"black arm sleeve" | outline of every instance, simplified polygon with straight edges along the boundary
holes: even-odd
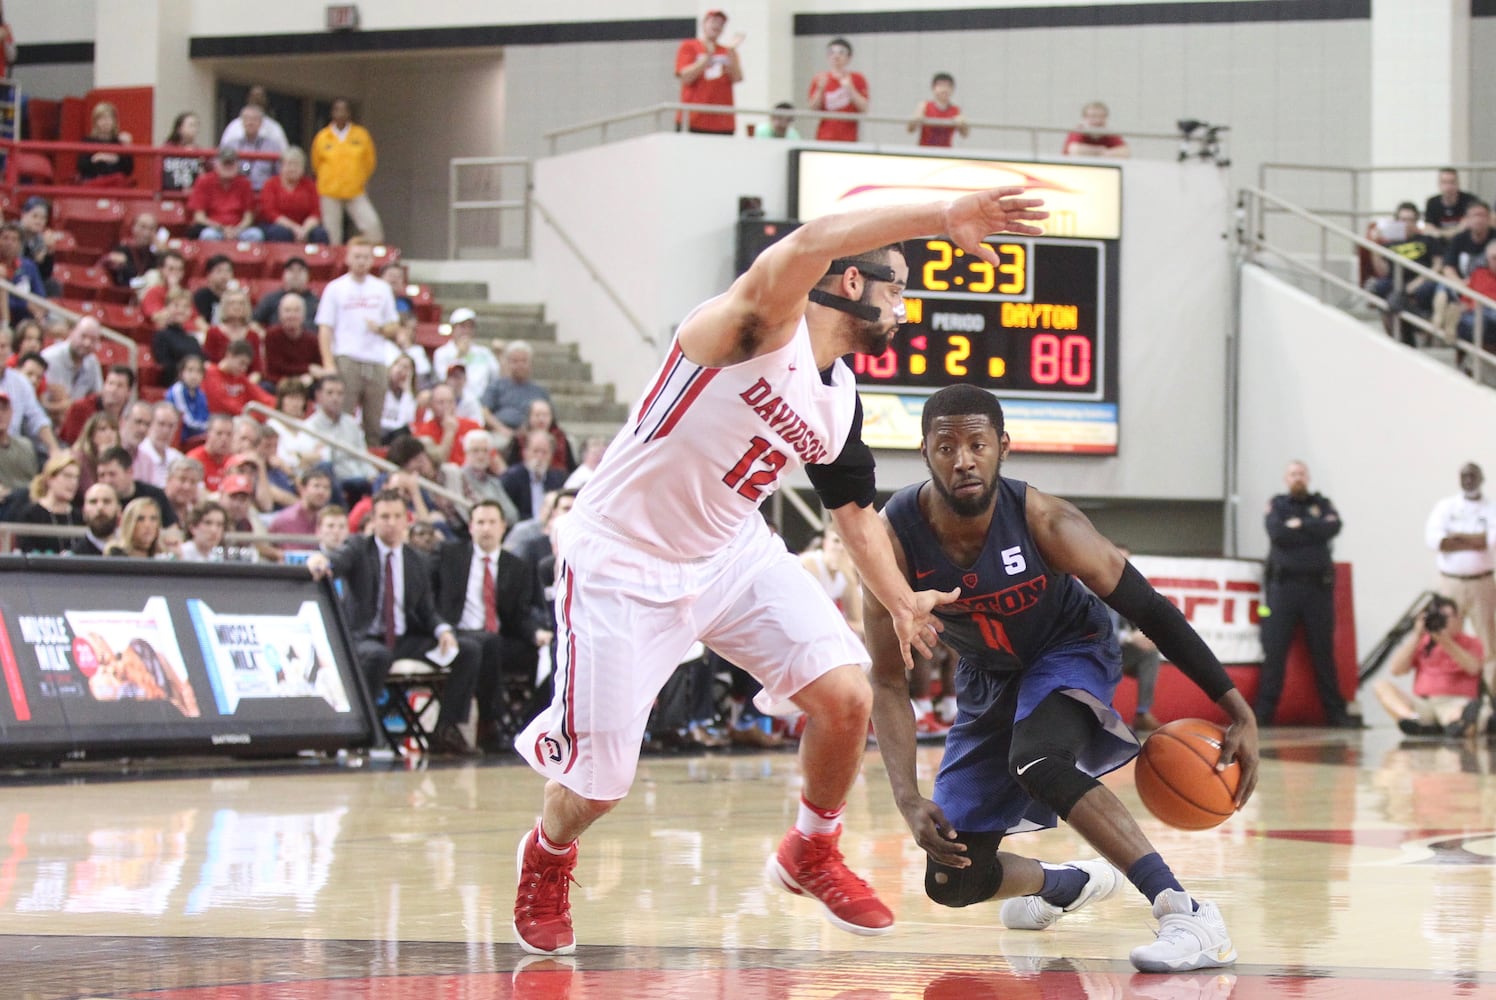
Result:
[[[1176,666],[1214,702],[1236,687],[1215,656],[1177,608],[1158,593],[1129,561],[1115,589],[1104,598],[1105,602],[1152,639],[1165,658]]]
[[[872,505],[876,497],[875,460],[871,450],[862,439],[863,412],[860,397],[857,397],[853,420],[846,443],[835,460],[827,465],[806,465],[806,473],[826,510],[833,510],[852,502],[863,508]]]

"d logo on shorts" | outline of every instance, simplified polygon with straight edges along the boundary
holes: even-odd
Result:
[[[535,750],[537,759],[543,766],[547,764],[558,764],[563,760],[562,747],[558,741],[547,734],[542,734],[537,738]]]

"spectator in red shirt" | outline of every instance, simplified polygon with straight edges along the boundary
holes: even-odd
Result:
[[[699,37],[683,41],[678,48],[674,72],[681,84],[680,102],[684,104],[718,105],[730,108],[734,106],[733,85],[743,79],[737,49],[744,37],[739,33],[724,44],[719,41],[728,16],[720,9],[711,9],[703,16]],[[677,130],[681,129],[684,116],[684,130],[692,133],[730,135],[735,131],[735,116],[730,113],[683,112],[677,114]]]
[[[266,241],[326,244],[329,236],[321,223],[321,205],[315,182],[306,175],[306,155],[299,147],[292,146],[282,155],[280,174],[267,180],[260,193],[259,218]]]
[[[223,292],[219,305],[217,322],[208,330],[203,342],[203,351],[209,361],[217,362],[222,360],[227,350],[232,344],[242,342],[248,344],[252,349],[251,374],[257,379],[262,378],[265,368],[262,346],[262,330],[252,322],[250,300],[247,290],[231,288]]]
[[[210,413],[239,416],[246,404],[252,401],[268,406],[274,406],[274,397],[262,389],[249,371],[255,352],[247,342],[237,341],[230,344],[220,362],[208,366],[201,386],[207,399]]]
[[[811,109],[843,113],[866,113],[869,105],[867,80],[860,74],[846,69],[853,55],[852,45],[845,38],[834,38],[827,46],[828,70],[818,73],[812,80],[809,93],[809,105]],[[854,142],[858,140],[859,124],[856,120],[836,119],[822,119],[818,125],[815,138],[822,141],[839,141]]]
[[[1106,131],[1109,112],[1107,105],[1099,101],[1092,101],[1082,108],[1082,122],[1080,128],[1068,134],[1062,149],[1062,155],[1091,157],[1126,158],[1130,156],[1130,150],[1124,138]]]
[[[227,414],[215,413],[210,419],[204,443],[189,451],[186,456],[200,463],[204,471],[203,483],[208,492],[218,492],[232,454],[233,417]]]
[[[430,405],[426,420],[414,423],[410,429],[413,436],[434,442],[437,462],[450,462],[459,466],[463,463],[464,453],[462,438],[469,431],[482,428],[482,424],[457,416],[457,395],[449,383],[438,383],[430,392]]]
[[[1489,351],[1496,347],[1496,311],[1469,298],[1463,300],[1464,310],[1458,321],[1457,332],[1460,339],[1474,343],[1474,335],[1476,311],[1480,309],[1482,332],[1482,348]],[[1496,299],[1496,240],[1487,245],[1486,251],[1479,264],[1473,267],[1465,281],[1471,290],[1489,298]]]
[[[919,130],[918,146],[952,147],[954,134],[959,131],[963,138],[968,137],[970,129],[961,113],[960,107],[951,103],[955,85],[953,75],[940,71],[933,76],[931,86],[931,99],[921,103],[916,110],[915,119],[907,124],[906,131],[913,132]],[[925,119],[951,120],[950,126],[939,126],[924,124]]]
[[[1448,597],[1436,596],[1428,604],[1416,628],[1407,635],[1388,660],[1389,674],[1394,677],[1413,673],[1414,681],[1411,695],[1390,680],[1379,680],[1374,687],[1378,700],[1408,735],[1464,735],[1468,724],[1464,719],[1466,709],[1480,694],[1481,667],[1484,651],[1480,639],[1464,631],[1464,617],[1457,603]]]
[[[57,436],[65,443],[71,444],[77,440],[89,418],[99,413],[104,413],[119,421],[132,396],[135,385],[135,371],[126,365],[111,366],[104,378],[101,390],[87,395],[73,402],[67,412]]]
[[[161,329],[170,324],[173,311],[169,308],[168,299],[170,293],[179,290],[186,290],[186,261],[184,256],[176,250],[166,250],[161,256],[157,273],[158,281],[145,289],[140,296],[141,311],[152,323],[156,329]],[[201,320],[195,316],[192,325],[197,329]],[[200,328],[206,331],[206,324],[202,323]]]
[[[193,214],[190,236],[203,240],[235,240],[257,242],[264,240],[264,233],[253,225],[256,197],[249,180],[240,173],[238,166],[238,151],[231,146],[222,146],[214,159],[214,169],[201,175],[194,184],[186,205]]]
[[[308,324],[305,301],[298,295],[290,294],[282,297],[278,306],[277,322],[266,331],[264,337],[265,377],[278,385],[284,378],[291,377],[306,379],[328,373],[321,365],[321,354],[317,331]]]

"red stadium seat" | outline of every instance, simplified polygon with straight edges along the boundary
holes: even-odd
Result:
[[[128,350],[125,346],[107,338],[101,338],[99,345],[95,353],[101,366],[106,369],[114,365],[131,365],[131,360]]]
[[[442,330],[443,324],[432,322],[421,322],[417,324],[415,342],[430,352],[448,343],[450,332],[444,334]]]
[[[102,325],[117,332],[140,340],[135,332],[143,326],[149,328],[150,324],[137,305],[108,302],[95,302],[90,304],[86,312],[98,319]]]
[[[323,281],[330,280],[340,268],[341,260],[335,249],[319,244],[274,243],[265,245],[266,253],[264,277],[279,279],[286,261],[297,256],[306,261],[311,278]]]
[[[63,295],[67,297],[91,301],[99,299],[103,291],[112,285],[112,281],[108,273],[98,267],[86,267],[75,264],[67,264],[59,262],[54,267],[52,278],[61,285]]]
[[[204,257],[204,264],[206,259],[218,255],[227,256],[233,263],[235,276],[245,281],[262,275],[267,254],[264,244],[241,241],[199,241],[199,246]]]
[[[406,296],[411,300],[416,317],[421,322],[441,322],[441,307],[435,300],[429,287],[420,285],[406,285]]]
[[[186,277],[190,278],[197,274],[202,265],[203,258],[202,246],[199,242],[178,237],[174,237],[167,242],[168,248],[175,251],[184,257],[186,264]]]
[[[54,220],[59,227],[70,232],[76,237],[80,247],[96,251],[96,256],[116,244],[119,240],[126,213],[125,203],[121,199],[110,197],[86,197],[70,196],[56,199],[53,206]]]
[[[90,250],[80,248],[76,237],[70,232],[63,230],[58,230],[56,240],[53,245],[54,260],[59,264],[64,263],[87,267],[96,263],[100,255]]]
[[[184,235],[190,226],[190,216],[182,199],[158,198],[145,203],[134,206],[131,212],[131,219],[148,211],[155,216],[159,226],[167,229],[169,234],[173,236]]]
[[[386,266],[393,263],[398,263],[401,259],[401,253],[399,248],[383,244],[373,246],[373,272],[377,274]]]
[[[45,185],[53,183],[55,176],[54,166],[50,157],[45,154],[24,151],[15,153],[17,160],[17,174],[19,182]]]

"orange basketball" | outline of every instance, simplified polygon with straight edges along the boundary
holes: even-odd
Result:
[[[1182,830],[1203,830],[1217,826],[1235,813],[1234,798],[1240,777],[1240,766],[1234,762],[1223,771],[1216,771],[1225,731],[1221,726],[1201,719],[1180,719],[1162,726],[1148,737],[1136,762],[1135,783],[1144,805],[1162,822]]]

